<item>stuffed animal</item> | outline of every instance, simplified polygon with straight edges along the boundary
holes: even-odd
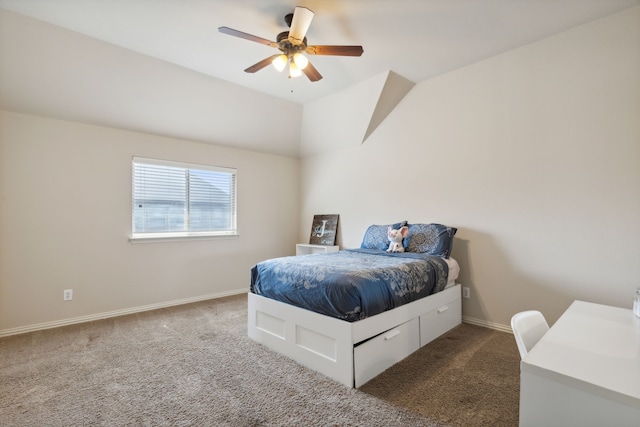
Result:
[[[408,226],[404,226],[399,229],[393,229],[390,227],[388,227],[388,238],[390,242],[389,247],[386,252],[404,252],[404,248],[402,242],[404,238],[408,232]]]

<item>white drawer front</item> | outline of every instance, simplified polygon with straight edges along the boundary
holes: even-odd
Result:
[[[442,305],[435,309],[420,316],[420,347],[425,345],[457,325],[461,323],[461,299],[456,299]]]
[[[419,320],[416,318],[388,331],[383,333],[360,345],[354,349],[354,362],[355,386],[358,387],[365,383],[418,349],[420,348],[419,335]]]

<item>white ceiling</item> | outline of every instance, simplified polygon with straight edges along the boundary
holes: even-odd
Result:
[[[220,79],[300,104],[304,104],[390,70],[416,83],[638,4],[639,0],[295,0],[0,0],[0,7],[87,35],[94,38]],[[353,44],[365,47],[363,57],[311,57],[312,62],[325,78],[312,84],[303,76],[293,80],[269,66],[254,75],[243,72],[245,68],[277,52],[273,48],[219,33],[217,27],[226,26],[274,41],[276,34],[287,29],[284,18],[296,5],[305,6],[316,12],[307,35],[309,44]]]

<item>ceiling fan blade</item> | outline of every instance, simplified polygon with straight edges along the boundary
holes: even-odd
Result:
[[[311,82],[314,82],[319,80],[322,79],[322,76],[314,66],[309,62],[306,67],[302,70],[304,74],[308,77]]]
[[[250,73],[254,73],[262,69],[271,64],[274,59],[280,55],[276,54],[264,59],[253,65],[244,70],[245,72]]]
[[[278,47],[277,43],[263,38],[246,33],[226,27],[219,27],[218,30],[222,33],[252,41],[272,47]]]
[[[294,45],[302,44],[309,27],[314,16],[314,12],[307,8],[298,6],[294,9],[294,12],[289,32],[288,40]]]
[[[317,45],[315,46],[308,46],[306,50],[307,53],[313,55],[322,55],[345,56],[361,56],[363,52],[362,46],[335,46]]]

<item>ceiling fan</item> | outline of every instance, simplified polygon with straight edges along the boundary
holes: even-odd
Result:
[[[277,35],[276,42],[236,30],[226,27],[218,27],[220,32],[262,44],[279,49],[282,52],[264,59],[244,70],[248,73],[254,73],[271,64],[280,72],[289,64],[289,78],[299,76],[303,73],[313,82],[320,80],[322,76],[303,53],[311,55],[356,56],[361,56],[363,52],[362,46],[353,46],[341,45],[337,46],[319,45],[307,45],[306,34],[315,13],[308,8],[297,6],[293,13],[285,15],[285,21],[290,29]]]

